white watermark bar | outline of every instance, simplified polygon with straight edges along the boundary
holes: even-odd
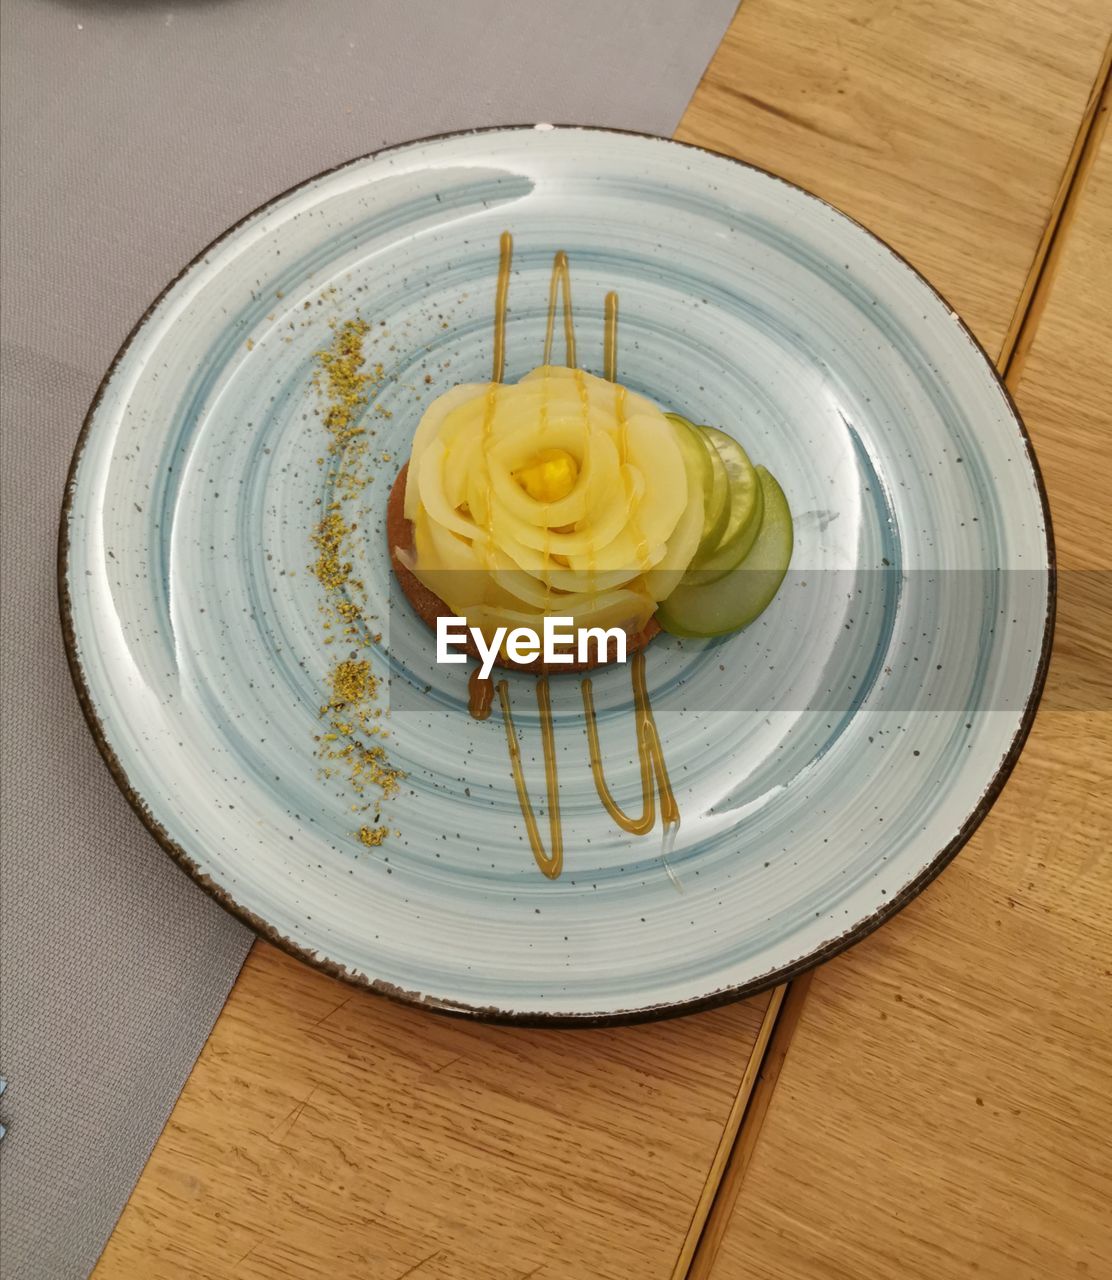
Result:
[[[466,619],[458,616],[440,616],[437,620],[436,643],[436,661],[442,664],[461,664],[468,661],[466,649],[470,641],[480,656],[480,677],[486,679],[500,654],[513,663],[526,664],[539,660],[548,665],[585,664],[591,660],[592,647],[597,652],[599,661],[625,663],[627,659],[627,634],[623,628],[576,627],[571,617],[545,616],[541,633],[530,627],[497,627],[489,638],[477,627],[469,626]]]

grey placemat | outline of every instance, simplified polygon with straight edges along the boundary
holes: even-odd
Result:
[[[2,15],[2,455],[3,857],[0,866],[0,1069],[9,1081],[1,1108],[8,1131],[0,1150],[0,1271],[6,1280],[62,1280],[91,1270],[234,980],[252,937],[210,901],[157,849],[110,780],[85,729],[67,675],[55,609],[55,530],[66,466],[87,404],[122,338],[161,287],[213,236],[274,193],[350,157],[411,137],[484,124],[552,120],[671,133],[735,9],[737,0],[199,0],[168,4],[129,0],[4,0]]]

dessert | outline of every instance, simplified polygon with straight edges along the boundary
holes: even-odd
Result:
[[[430,628],[439,616],[460,616],[489,636],[500,627],[539,629],[545,616],[570,617],[576,627],[622,628],[629,653],[640,650],[662,629],[683,637],[715,637],[748,625],[772,600],[791,558],[792,528],[788,504],[776,479],[763,467],[754,467],[740,443],[718,428],[695,425],[619,382],[547,361],[518,381],[459,385],[442,394],[427,408],[415,435],[409,460],[395,481],[388,505],[387,532],[392,565],[407,598]],[[498,664],[545,672],[543,662],[515,663],[503,652]],[[581,664],[563,664],[551,670],[578,670]]]
[[[577,367],[567,256],[554,255],[543,362],[516,383],[505,383],[505,332],[513,238],[503,232],[495,311],[493,371],[489,382],[454,386],[426,409],[388,499],[386,529],[393,572],[416,613],[435,631],[439,618],[463,618],[490,655],[494,636],[508,636],[497,663],[533,672],[543,751],[549,841],[546,848],[529,794],[507,679],[492,683],[478,667],[469,677],[469,710],[484,721],[497,698],[522,819],[538,868],[551,879],[561,875],[564,841],[548,672],[586,671],[607,658],[601,643],[580,662],[513,661],[508,650],[515,629],[540,633],[546,618],[568,618],[581,635],[622,632],[630,667],[642,810],[638,816],[622,809],[606,780],[590,675],[582,677],[581,690],[592,776],[600,800],[616,825],[631,835],[646,835],[662,819],[664,867],[681,819],[649,697],[644,648],[663,630],[682,637],[711,638],[747,627],[772,601],[790,562],[793,543],[791,512],[781,486],[765,468],[753,465],[741,443],[719,427],[699,426],[620,383],[617,374],[618,298],[606,295],[603,377]],[[566,356],[563,366],[551,359],[556,312],[562,294]]]

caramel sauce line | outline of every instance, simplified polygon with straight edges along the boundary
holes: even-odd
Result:
[[[636,737],[641,779],[642,813],[632,818],[617,804],[606,782],[591,678],[583,678],[581,686],[592,776],[601,802],[614,822],[629,834],[645,835],[655,826],[657,794],[666,843],[679,827],[680,818],[648,692],[644,652],[637,652],[631,662]],[[476,667],[468,680],[468,708],[477,721],[489,718],[497,691],[517,797],[533,855],[543,875],[555,880],[563,867],[563,834],[559,808],[559,788],[550,690],[547,675],[537,678],[536,692],[543,748],[551,852],[546,852],[526,784],[520,746],[512,714],[508,680],[481,679]],[[502,232],[495,309],[494,358],[483,428],[484,443],[490,438],[497,404],[497,388],[504,378],[506,320],[513,245],[511,233]],[[557,303],[562,300],[567,366],[576,370],[576,349],[567,252],[561,250],[554,257],[550,284],[544,355],[546,369],[551,363]],[[625,411],[625,388],[617,383],[618,295],[612,291],[605,298],[604,353],[605,378],[615,384],[615,406],[623,464],[627,455],[627,419]],[[586,418],[589,422],[589,401],[584,380],[577,370],[577,383]],[[635,528],[643,565],[648,548],[641,529]],[[492,496],[488,484],[487,505],[488,536],[492,530]]]
[[[558,294],[562,293],[567,368],[576,369],[576,345],[572,312],[570,273],[567,253],[561,249],[554,258],[550,286],[543,364],[549,366],[551,361]]]
[[[645,835],[655,826],[655,788],[653,784],[653,761],[647,744],[643,718],[638,709],[634,709],[641,778],[642,816],[634,819],[624,812],[613,798],[605,778],[593,698],[593,688],[591,678],[585,678],[581,683],[591,768],[597,792],[604,807],[616,824],[630,834]]]
[[[546,854],[524,777],[520,749],[511,711],[508,682],[504,679],[498,682],[497,689],[517,795],[531,848],[538,866],[545,876],[553,880],[560,875],[563,863],[563,836],[559,810],[559,790],[555,749],[555,740],[548,677],[540,676],[536,683],[536,695],[540,717],[546,780],[551,853]]]
[[[482,427],[484,454],[489,446],[497,405],[497,389],[504,377],[506,345],[506,328],[510,279],[513,255],[513,237],[509,231],[502,231],[500,238],[500,253],[495,302],[493,356],[491,381],[487,393]],[[493,486],[488,477],[486,488],[486,529],[488,541],[493,537]]]
[[[656,793],[660,793],[662,821],[665,829],[679,826],[680,816],[665,762],[662,745],[648,694],[644,652],[638,652],[631,661],[631,669],[635,709],[635,723],[641,776],[642,814],[637,819],[624,812],[614,799],[605,778],[591,678],[583,678],[581,685],[592,774],[600,800],[615,823],[630,834],[646,835],[656,823]]]
[[[615,384],[615,414],[619,427],[619,447],[622,464],[628,460],[628,430],[625,410],[626,388],[617,383],[619,296],[616,291],[610,291],[604,299],[604,374],[606,379]],[[637,540],[637,556],[643,570],[648,558],[648,544],[638,521],[632,515],[630,523]]]
[[[501,383],[504,377],[506,345],[505,341],[508,300],[513,251],[513,239],[510,231],[503,231],[500,238],[500,257],[496,291],[494,333],[494,346],[492,376],[492,383]]]
[[[542,567],[544,572],[545,602],[546,612],[551,598],[552,589],[550,580],[551,558],[551,531],[547,518],[548,507],[546,505],[546,518],[543,528]],[[543,390],[539,412],[542,439],[549,425],[548,401],[550,374],[547,359],[544,363]],[[553,308],[555,301],[556,273],[554,264],[550,285],[548,332],[550,336],[553,324]]]
[[[480,676],[480,667],[476,666],[472,671],[468,683],[468,707],[470,715],[478,721],[483,721],[489,718],[492,708],[494,693],[494,686],[492,680]]]
[[[566,251],[560,250],[554,255],[550,278],[543,365],[547,372],[551,362],[557,304],[561,303],[566,352],[566,366],[571,369],[576,369],[576,346],[571,292],[569,260]],[[546,522],[542,552],[542,560],[547,592],[551,594],[549,578],[551,564],[550,551],[550,531]],[[588,413],[585,388],[581,376],[577,378],[580,396],[583,400],[585,421]],[[541,414],[543,427],[547,420],[547,400],[542,396]]]
[[[604,377],[614,384],[617,380],[617,353],[619,302],[618,294],[612,291],[607,293],[604,303]]]
[[[575,370],[574,376],[581,405],[585,432],[589,433],[590,425],[590,407],[589,394],[581,371]],[[589,588],[593,598],[597,600],[596,583],[596,557],[593,545],[588,550],[587,556],[588,562]]]

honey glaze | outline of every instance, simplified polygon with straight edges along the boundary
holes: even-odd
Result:
[[[604,376],[610,382],[617,382],[617,346],[619,301],[617,292],[611,291],[606,294],[604,302]]]
[[[576,347],[571,297],[570,272],[566,251],[560,250],[554,256],[550,285],[543,364],[547,366],[551,364],[551,358],[558,296],[562,295],[562,311],[564,324],[566,355],[566,367],[576,369]]]
[[[492,708],[494,693],[494,684],[490,678],[482,678],[480,674],[480,667],[475,667],[470,675],[468,685],[468,709],[471,717],[479,721],[483,721],[489,718]]]
[[[538,825],[525,782],[519,743],[513,721],[507,680],[503,679],[498,682],[497,688],[517,795],[531,848],[539,868],[550,880],[560,876],[563,863],[563,836],[559,810],[559,789],[555,751],[555,740],[548,678],[542,675],[536,682],[536,694],[540,719],[545,769],[551,852],[545,852]]]
[[[503,231],[500,238],[500,255],[495,302],[493,355],[491,380],[487,391],[482,428],[484,450],[488,448],[493,429],[497,406],[497,393],[504,376],[506,344],[506,326],[510,278],[513,254],[513,239],[510,232]],[[488,479],[485,496],[486,507],[485,520],[488,539],[493,536],[493,487]]]
[[[630,835],[646,835],[656,826],[658,793],[666,854],[674,844],[680,818],[648,692],[644,652],[637,652],[630,663],[642,801],[641,815],[632,818],[616,802],[605,778],[591,678],[582,679],[581,687],[591,769],[599,799],[614,822]],[[524,777],[521,750],[512,714],[508,680],[481,679],[475,667],[468,683],[468,710],[477,721],[489,718],[497,691],[517,797],[531,849],[541,873],[553,880],[562,873],[563,841],[553,719],[548,676],[541,675],[535,683],[544,758],[549,839],[547,852]],[[484,437],[490,437],[497,403],[497,388],[505,376],[505,336],[513,242],[509,232],[502,232],[495,302],[493,367],[484,423]],[[568,255],[561,249],[554,257],[550,282],[543,365],[550,366],[557,306],[562,302],[567,368],[577,369]],[[616,414],[620,429],[619,447],[625,461],[625,388],[617,383],[618,295],[612,291],[605,296],[604,369],[606,379],[615,384]],[[585,383],[578,377],[585,415],[589,412]],[[639,549],[643,564],[647,549],[643,544]],[[492,498],[488,490],[488,523]]]
[[[497,384],[503,381],[505,363],[505,339],[509,289],[513,250],[513,240],[510,232],[504,231],[500,238],[500,258],[496,289],[492,383]]]
[[[614,822],[629,834],[644,835],[653,829],[656,819],[656,793],[660,794],[662,822],[666,832],[671,827],[679,827],[680,816],[664,758],[663,749],[648,695],[644,652],[637,652],[631,662],[636,734],[640,766],[642,801],[642,812],[639,818],[632,818],[622,810],[614,799],[605,779],[591,679],[586,677],[581,684],[592,774],[600,800]]]

